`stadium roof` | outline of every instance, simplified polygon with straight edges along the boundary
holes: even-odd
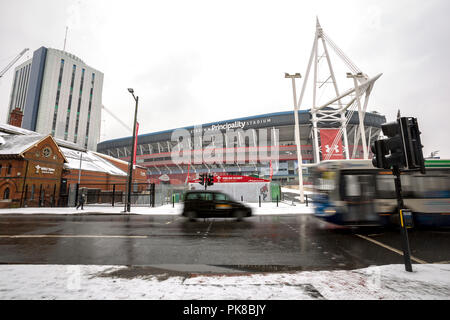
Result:
[[[251,127],[253,128],[260,128],[293,125],[294,121],[293,118],[294,111],[285,111],[283,112],[279,112],[263,114],[220,121],[207,123],[200,125],[203,128],[235,122],[259,122]],[[198,126],[186,126],[188,127],[177,128],[161,131],[143,134],[138,134],[138,144],[165,141],[171,139],[171,133],[175,130],[179,129],[192,130]],[[103,141],[98,144],[97,149],[101,152],[106,149],[123,145],[129,145],[133,137],[130,136]],[[366,112],[364,121],[366,126],[371,126],[380,127],[382,123],[386,122],[385,116],[374,112]],[[305,110],[299,110],[299,121],[300,125],[311,124],[311,118],[310,109]],[[349,120],[349,124],[359,124],[358,112],[356,110]],[[269,121],[264,121],[264,119],[272,119]],[[331,124],[327,124],[331,127],[335,127]],[[260,122],[257,120],[263,120]]]

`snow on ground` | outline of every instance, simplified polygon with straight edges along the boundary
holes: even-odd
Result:
[[[92,299],[96,300],[111,299],[119,299],[204,300],[306,300],[319,299],[342,300],[378,300],[383,299],[392,300],[409,299],[446,300],[450,300],[450,264],[429,264],[427,265],[413,265],[413,273],[406,272],[403,265],[389,265],[349,271],[326,271],[254,274],[244,275],[240,274],[161,277],[152,275],[129,277],[118,277],[107,274],[128,268],[123,266],[71,265],[0,265],[0,299],[77,299]]]
[[[125,207],[121,206],[109,207],[99,206],[84,206],[84,210],[78,209],[78,210],[74,207],[57,207],[51,208],[47,207],[35,208],[26,208],[0,209],[0,214],[64,214],[87,214],[91,213],[118,214],[123,213]],[[254,215],[277,214],[309,214],[313,213],[312,207],[297,203],[293,206],[290,204],[283,202],[278,202],[278,208],[276,203],[262,203],[260,208],[258,203],[247,203],[246,205],[250,206]],[[182,204],[175,204],[174,209],[171,204],[161,206],[152,208],[148,207],[131,207],[130,213],[134,214],[151,215],[180,215],[182,211]]]

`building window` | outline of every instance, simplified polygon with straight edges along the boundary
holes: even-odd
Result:
[[[30,199],[30,200],[34,200],[35,186],[33,183],[31,190]]]
[[[74,139],[74,143],[77,143],[78,131],[79,121],[81,106],[81,102],[83,89],[84,77],[85,73],[85,69],[82,69],[82,72],[80,85],[78,103],[76,117],[75,132]]]
[[[72,100],[73,92],[74,81],[76,70],[76,65],[73,65],[72,74],[71,79],[69,96],[68,107],[67,112],[65,129],[64,134],[64,140],[67,140],[68,136],[69,123],[70,117]]]
[[[89,102],[88,106],[87,123],[86,127],[85,144],[84,146],[87,150],[88,143],[88,139],[90,123],[91,110],[92,106],[92,101],[94,86],[95,79],[95,75],[93,72],[92,75],[91,84]]]
[[[10,190],[8,187],[4,190],[3,199],[6,200],[10,198]]]
[[[10,163],[7,168],[7,174],[10,175],[12,170],[12,166]]]
[[[52,133],[51,131],[52,136],[55,136],[56,124],[57,120],[58,108],[60,95],[62,79],[64,66],[64,59],[61,59],[60,69],[59,74],[58,81],[58,85],[55,103],[54,113],[53,117],[52,128]]]
[[[12,95],[11,96],[10,107],[10,111],[12,111],[15,107],[14,102],[16,93],[16,89],[17,81],[19,73],[19,71],[18,69],[15,73],[13,85]]]

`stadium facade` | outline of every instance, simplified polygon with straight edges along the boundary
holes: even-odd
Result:
[[[294,133],[294,111],[287,111],[246,117],[163,131],[139,135],[137,140],[136,157],[136,164],[147,167],[148,181],[157,183],[184,184],[188,179],[194,179],[201,173],[211,173],[219,175],[239,175],[254,176],[284,183],[296,183],[298,166]],[[312,118],[310,110],[300,110],[299,117],[302,157],[303,163],[315,163],[312,139]],[[129,161],[131,152],[132,136],[100,142],[97,146],[97,151],[117,158]],[[349,119],[347,130],[349,155],[353,158],[359,159],[363,157],[362,143],[359,138],[359,118],[357,111],[348,115]],[[386,122],[386,117],[376,112],[366,112],[364,119],[367,145],[379,136],[381,131],[381,124]],[[191,152],[187,160],[181,161],[173,155],[179,155],[181,143],[184,139]],[[337,122],[327,122],[319,127],[319,132],[331,131],[338,132],[341,124]],[[214,159],[219,161],[208,161],[200,156],[205,153],[212,154]],[[305,183],[308,183],[308,172],[305,168]],[[326,141],[321,141],[322,146]],[[323,156],[320,151],[321,161]]]

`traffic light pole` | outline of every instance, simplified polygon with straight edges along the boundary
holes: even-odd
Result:
[[[372,144],[371,149],[374,154],[372,161],[374,167],[386,169],[391,169],[395,178],[395,185],[401,231],[403,252],[406,271],[412,272],[410,249],[407,228],[413,226],[413,215],[411,210],[405,210],[402,196],[401,181],[401,169],[405,169],[409,171],[419,171],[423,174],[426,173],[420,136],[420,132],[416,118],[408,117],[400,117],[400,113],[396,122],[386,123],[381,126],[383,133],[388,138],[377,140]]]
[[[397,200],[399,217],[401,224],[401,228],[402,244],[405,267],[405,271],[412,272],[411,258],[409,242],[407,228],[404,222],[402,210],[404,208],[404,204],[402,196],[401,180],[400,175],[401,172],[399,166],[393,166],[392,170],[395,177],[395,185]]]

